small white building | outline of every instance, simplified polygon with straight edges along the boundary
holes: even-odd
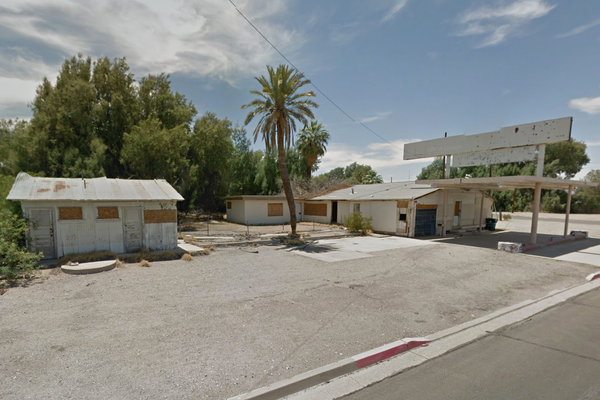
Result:
[[[360,211],[364,217],[371,217],[373,230],[378,232],[410,237],[440,234],[442,229],[444,195],[442,189],[413,182],[396,182],[380,184],[360,185],[335,191],[325,195],[296,201],[297,221],[343,224],[347,216],[353,212]],[[227,198],[227,217],[229,221],[251,225],[279,224],[290,220],[285,196],[239,196]],[[456,190],[448,190],[448,200],[446,211],[446,231],[478,228],[492,213],[493,199],[477,190]]]
[[[247,225],[276,225],[290,222],[290,215],[286,197],[282,195],[271,196],[267,195],[242,195],[222,198],[226,201],[227,221]],[[302,201],[297,199],[295,200],[297,222],[302,220]]]
[[[7,199],[21,202],[24,215],[32,221],[29,230],[31,251],[42,251],[46,259],[58,258],[67,254],[106,250],[118,253],[135,252],[142,248],[157,250],[175,249],[177,245],[177,215],[176,202],[184,199],[166,180],[130,180],[101,178],[85,179],[77,179],[34,177],[22,172],[17,177]]]

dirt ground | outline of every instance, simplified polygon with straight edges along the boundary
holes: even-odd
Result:
[[[156,262],[149,269],[130,264],[101,274],[75,276],[56,273],[27,287],[12,288],[0,298],[0,399],[44,398],[49,399],[150,398],[223,399],[278,381],[404,337],[425,336],[523,300],[537,298],[550,291],[583,283],[585,275],[597,269],[589,266],[491,250],[441,244],[373,252],[370,258],[328,263],[290,252],[286,247],[258,247],[258,254],[247,248],[220,248],[209,256],[197,256],[190,262],[179,261]]]

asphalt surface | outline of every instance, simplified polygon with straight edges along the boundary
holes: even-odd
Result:
[[[600,290],[596,289],[517,324],[495,331],[473,343],[367,388],[342,398],[346,400],[365,400],[369,399],[388,400],[396,399],[441,400],[468,400],[472,399],[507,400],[557,400],[572,399],[585,400],[600,399]]]

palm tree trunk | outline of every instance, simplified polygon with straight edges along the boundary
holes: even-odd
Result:
[[[278,165],[284,191],[288,204],[290,216],[290,223],[292,231],[292,235],[296,235],[296,218],[294,198],[291,186],[290,179],[286,164],[286,157],[284,145],[283,129],[280,122],[277,125],[277,136],[278,158]]]
[[[307,168],[306,175],[307,173],[307,178],[310,182],[311,179],[312,171],[312,165],[308,165],[307,164]],[[308,162],[306,163],[308,164]]]

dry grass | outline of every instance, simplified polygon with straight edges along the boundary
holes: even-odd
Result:
[[[141,260],[139,264],[140,267],[151,267],[152,265],[146,260]]]
[[[57,261],[55,266],[67,265],[71,265],[73,263],[83,263],[97,261],[111,260],[117,258],[117,254],[113,252],[107,251],[95,251],[97,252],[92,252],[77,254],[69,254],[62,257]]]
[[[188,261],[193,261],[193,257],[189,253],[185,253],[182,257],[181,259],[184,261],[190,262]]]
[[[124,268],[125,266],[123,262],[117,258],[116,261],[116,268]]]

